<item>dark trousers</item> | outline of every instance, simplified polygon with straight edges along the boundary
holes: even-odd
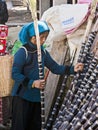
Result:
[[[33,103],[25,100],[18,97],[13,97],[12,106],[12,126],[11,130],[41,130],[41,104],[42,103],[38,102]]]

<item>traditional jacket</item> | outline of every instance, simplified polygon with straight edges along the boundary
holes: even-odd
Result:
[[[14,61],[12,69],[12,77],[14,80],[15,81],[12,92],[12,96],[20,96],[22,98],[32,102],[39,102],[41,101],[40,96],[40,89],[36,88],[32,88],[32,83],[33,85],[34,80],[38,80],[39,78],[38,60],[37,59],[37,46],[31,43],[30,44],[29,38],[27,42],[26,40],[27,38],[25,39],[23,34],[26,34],[26,37],[28,33],[24,31],[27,30],[27,25],[21,30],[20,37],[21,41],[25,44],[22,45],[25,46],[28,52],[28,56],[26,58],[26,53],[24,49],[22,48],[20,48],[17,52],[14,57]],[[42,63],[43,73],[44,75],[44,67],[47,67],[52,73],[57,74],[65,74],[65,72],[67,72],[68,67],[66,66],[60,65],[56,63],[47,51],[43,49],[43,46],[41,46],[42,59]],[[73,68],[73,66],[70,70],[70,73],[74,73]],[[49,29],[43,29],[47,31]],[[31,27],[30,28],[31,30]],[[32,33],[32,30],[31,31]]]

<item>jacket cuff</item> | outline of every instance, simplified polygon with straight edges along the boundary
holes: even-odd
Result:
[[[23,82],[23,85],[29,88],[30,90],[32,87],[32,85],[33,83],[35,81],[26,77]]]
[[[30,80],[28,84],[28,88],[31,89],[32,87],[32,83],[33,85],[34,80]]]
[[[68,75],[73,74],[74,75],[75,74],[74,70],[74,66],[70,66],[66,65],[65,68],[66,66],[65,73],[66,74]]]
[[[74,68],[74,66],[71,66],[70,69],[70,74],[75,75]]]

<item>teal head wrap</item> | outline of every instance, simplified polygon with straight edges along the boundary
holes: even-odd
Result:
[[[36,35],[35,32],[34,26],[34,22],[31,22],[31,23],[24,25],[19,33],[19,39],[22,43],[23,45],[30,42],[30,39],[31,37]],[[44,21],[38,21],[38,25],[39,33],[43,33],[44,32],[49,31],[49,28],[46,22]]]

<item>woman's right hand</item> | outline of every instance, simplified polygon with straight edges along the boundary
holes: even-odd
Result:
[[[33,83],[32,88],[38,88],[42,90],[43,88],[44,90],[45,84],[45,80],[44,79],[42,80],[35,80]]]

